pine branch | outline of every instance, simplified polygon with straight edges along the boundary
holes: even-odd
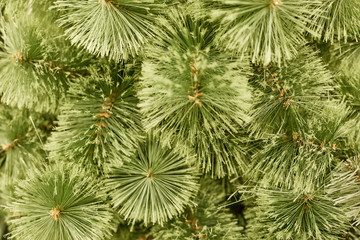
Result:
[[[169,9],[167,18],[161,19],[159,28],[160,36],[147,50],[147,58],[143,65],[143,77],[138,95],[141,101],[139,106],[145,117],[144,126],[147,131],[151,130],[162,135],[165,143],[180,143],[179,150],[185,153],[194,149],[197,155],[199,165],[205,173],[210,173],[212,177],[223,177],[227,175],[236,175],[239,168],[243,170],[247,168],[243,149],[236,142],[236,134],[240,134],[242,125],[247,119],[246,110],[248,103],[249,95],[247,89],[246,77],[248,73],[247,66],[242,62],[235,59],[230,59],[226,54],[222,54],[213,47],[214,29],[205,19],[197,19],[185,13],[185,9],[179,8]]]
[[[358,112],[359,112],[360,108],[360,92],[357,90],[360,89],[360,77],[356,76],[357,75],[352,76],[348,76],[348,77],[343,75],[337,78],[337,82],[338,82],[340,87],[339,92],[341,95],[346,97],[347,102],[352,108]]]
[[[250,52],[251,61],[256,62],[260,61],[266,66],[272,62],[280,65],[296,56],[298,51],[298,46],[306,44],[305,34],[309,33],[317,37],[317,33],[309,28],[309,24],[314,24],[314,16],[321,14],[320,10],[321,2],[314,0],[306,0],[302,1],[294,0],[245,0],[236,0],[232,1],[222,0],[207,0],[211,5],[215,5],[214,9],[211,13],[215,21],[221,21],[221,26],[217,35],[217,43],[233,53],[243,56]]]
[[[30,120],[28,111],[22,111],[2,105],[0,105],[0,165],[1,173],[4,178],[2,180],[2,184],[9,186],[13,184],[16,179],[23,178],[28,170],[34,168],[41,168],[43,163],[39,160],[44,158],[44,152]]]
[[[65,28],[65,33],[71,40],[74,45],[84,48],[91,53],[102,57],[106,56],[113,60],[118,61],[139,55],[142,47],[154,34],[151,27],[154,21],[154,17],[152,13],[158,6],[154,2],[149,0],[130,0],[132,1],[116,0],[112,1],[106,0],[75,1],[73,0],[59,0],[55,2],[54,8],[64,13],[58,20],[61,26]]]
[[[134,226],[129,226],[124,223],[123,223],[119,225],[117,230],[109,240],[152,240],[151,238],[147,238],[145,237],[147,234],[149,230],[149,229],[143,226],[143,224],[138,224]]]
[[[347,147],[348,147],[348,151],[347,151],[350,156],[358,154],[360,152],[360,148],[359,144],[360,142],[359,130],[360,124],[360,118],[359,113],[355,113],[352,119],[351,119],[344,124],[343,129],[346,134],[345,135],[344,139]]]
[[[109,178],[106,182],[106,188],[112,199],[112,203],[117,210],[126,220],[130,220],[134,225],[136,221],[143,221],[145,225],[158,223],[162,225],[168,220],[182,212],[187,205],[192,204],[192,200],[198,188],[194,169],[189,167],[188,168],[187,161],[191,160],[182,156],[170,149],[162,146],[157,138],[149,136],[145,143],[141,143],[138,148],[136,154],[130,162],[126,162],[122,167],[115,166],[109,174]]]
[[[213,181],[202,181],[199,193],[196,199],[197,204],[196,208],[191,209],[189,208],[178,218],[170,222],[163,227],[159,226],[153,227],[151,231],[154,240],[163,240],[180,239],[193,240],[218,239],[235,240],[242,239],[241,230],[243,229],[238,224],[232,213],[228,209],[224,208],[220,209],[220,207],[224,202],[225,196],[221,186]]]
[[[360,76],[360,42],[352,42],[347,44],[343,44],[335,48],[335,53],[341,61],[339,68],[349,77],[355,77]]]
[[[300,132],[295,132],[291,135],[287,134],[279,134],[270,136],[269,139],[263,149],[253,156],[253,168],[249,171],[248,175],[261,186],[268,187],[275,186],[287,189],[297,189],[311,191],[323,185],[326,177],[332,169],[337,160],[336,156],[337,152],[346,149],[343,138],[347,136],[347,130],[343,127],[347,120],[350,112],[346,107],[345,103],[337,103],[334,101],[329,101],[320,114],[312,119],[308,119],[304,125],[310,127],[306,131]]]
[[[61,97],[67,86],[67,80],[63,71],[53,62],[45,58],[46,54],[46,47],[41,32],[37,26],[31,24],[31,17],[2,23],[0,30],[3,36],[4,42],[0,44],[0,73],[0,93],[2,93],[2,101],[12,106],[16,106],[20,108],[26,107],[40,112],[47,111],[56,111],[59,97]]]
[[[295,193],[290,191],[261,189],[256,187],[252,192],[257,195],[257,205],[254,209],[256,213],[256,218],[249,223],[249,228],[247,233],[250,239],[260,239],[258,238],[271,239],[302,239],[337,240],[342,234],[346,233],[348,226],[348,222],[341,209],[334,206],[334,202],[321,191],[311,192]]]
[[[128,161],[135,149],[137,143],[141,138],[140,134],[141,130],[140,116],[137,108],[137,102],[133,85],[137,78],[136,74],[129,76],[125,73],[115,71],[102,73],[91,70],[91,74],[87,77],[79,77],[70,87],[66,103],[61,108],[61,113],[58,117],[59,119],[58,126],[49,140],[47,147],[51,152],[51,158],[56,159],[60,156],[64,156],[70,160],[81,162],[84,166],[89,167],[93,166],[95,171],[103,172],[107,162],[115,162],[122,165],[123,160]]]
[[[0,235],[6,223],[7,238],[21,240],[158,240],[163,239],[194,240],[277,239],[281,240],[338,239],[354,240],[360,237],[359,172],[360,121],[359,66],[360,4],[358,0],[52,0],[0,0],[0,186]],[[228,203],[225,199],[236,183],[243,202]],[[41,148],[46,141],[46,152]]]
[[[340,163],[338,167],[334,172],[332,181],[327,187],[328,194],[334,199],[336,205],[341,206],[344,210],[348,218],[354,221],[355,226],[360,226],[360,201],[359,203],[360,195],[360,162],[358,156],[355,156],[344,163]]]
[[[342,41],[347,42],[348,38],[349,39],[357,40],[360,35],[360,2],[356,0],[324,0],[321,7],[324,17],[317,18],[317,21],[312,28],[321,34],[322,38],[325,42],[329,42],[333,44],[336,41]]]
[[[249,81],[254,87],[256,94],[254,94],[252,110],[250,112],[252,119],[250,123],[250,131],[258,137],[266,136],[266,132],[273,133],[277,133],[283,130],[287,131],[291,135],[295,132],[301,133],[306,126],[306,120],[309,116],[313,116],[320,112],[324,107],[324,100],[329,96],[329,91],[333,90],[334,81],[332,76],[315,52],[310,47],[306,47],[301,50],[296,58],[290,61],[286,67],[280,69],[270,65],[266,67],[262,65],[254,66],[254,77]]]
[[[11,233],[12,238],[27,240],[36,240],[40,239],[57,240],[66,240],[81,239],[86,240],[99,239],[103,239],[111,234],[112,226],[111,221],[113,214],[106,204],[103,203],[104,196],[99,189],[98,183],[82,169],[73,164],[68,166],[59,164],[42,171],[37,171],[26,180],[20,182],[16,188],[13,202],[8,206],[14,215],[10,222],[13,226]]]

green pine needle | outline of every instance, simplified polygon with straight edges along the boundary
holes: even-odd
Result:
[[[336,79],[339,84],[340,88],[338,91],[342,96],[346,97],[346,98],[348,105],[358,112],[359,112],[360,108],[360,91],[359,93],[360,85],[360,76],[355,76],[357,75],[351,76],[342,76],[344,75],[340,76]]]
[[[28,117],[29,115],[28,111],[22,111],[2,105],[0,105],[0,166],[1,172],[4,177],[2,180],[2,184],[9,185],[14,184],[14,180],[25,177],[26,172],[30,169],[35,168],[41,168],[42,163],[39,159],[44,158],[44,153],[42,147],[33,127],[31,122]]]
[[[222,186],[221,186],[213,181],[203,181],[198,195],[196,199],[197,206],[193,209],[188,208],[179,218],[170,222],[163,227],[159,226],[156,226],[151,229],[151,233],[155,240],[171,240],[175,239],[194,240],[206,239],[217,240],[236,240],[243,239],[241,232],[242,228],[238,224],[233,214],[226,208],[220,208],[223,203],[224,205],[225,196],[223,192]]]
[[[11,237],[16,239],[29,240],[37,240],[41,239],[52,240],[85,240],[104,239],[109,236],[113,227],[111,222],[113,214],[106,204],[103,203],[103,197],[100,193],[96,180],[74,164],[67,166],[60,164],[47,169],[44,171],[37,171],[26,180],[21,181],[16,188],[13,202],[8,206],[13,214],[11,221],[12,226]]]
[[[58,20],[61,26],[66,28],[65,33],[75,45],[86,49],[91,53],[102,57],[107,56],[111,59],[117,61],[138,55],[142,47],[154,34],[151,29],[154,19],[151,13],[156,6],[152,0],[130,0],[132,1],[116,0],[112,1],[108,0],[57,0],[54,7],[58,10],[64,13]]]
[[[67,102],[61,107],[61,113],[58,117],[59,119],[58,126],[49,140],[47,147],[51,152],[51,157],[55,159],[60,156],[65,156],[67,159],[81,162],[87,166],[96,166],[98,171],[102,172],[105,167],[105,163],[116,161],[119,165],[124,160],[128,160],[135,150],[137,142],[142,138],[140,134],[141,128],[140,116],[137,107],[137,102],[133,85],[137,77],[135,73],[132,77],[119,73],[115,72],[114,76],[108,73],[98,73],[94,69],[89,77],[81,77],[69,87]]]
[[[270,65],[266,67],[262,65],[254,66],[254,77],[249,81],[255,88],[256,94],[254,94],[252,111],[250,113],[252,119],[250,123],[250,131],[257,136],[264,136],[267,132],[272,133],[277,133],[283,130],[287,131],[290,135],[294,132],[300,133],[307,126],[306,119],[317,114],[322,110],[329,91],[333,90],[334,81],[332,75],[326,68],[326,66],[317,55],[310,47],[304,47],[299,53],[297,57],[290,61],[286,67],[280,69]]]
[[[14,0],[0,0],[0,238],[19,240],[247,240],[354,240],[360,238],[360,0]],[[228,203],[238,195],[243,202]],[[226,200],[236,184],[239,189]]]
[[[336,155],[339,151],[346,149],[343,139],[347,135],[347,131],[343,127],[344,123],[346,122],[350,112],[344,103],[338,103],[335,101],[328,101],[318,118],[308,119],[305,125],[310,127],[303,132],[294,132],[290,135],[282,134],[274,135],[270,136],[268,141],[264,148],[253,156],[253,162],[254,166],[249,172],[249,176],[259,184],[266,187],[275,186],[287,189],[293,189],[311,191],[319,187],[324,185],[326,178],[337,162]]]
[[[329,197],[319,192],[309,193],[303,193],[299,194],[288,191],[260,189],[253,189],[258,198],[257,203],[258,206],[254,209],[257,215],[249,224],[249,228],[248,232],[251,239],[274,239],[289,240],[294,239],[304,240],[308,239],[327,240],[338,240],[339,236],[345,233],[348,227],[348,222],[341,209],[337,208]]]
[[[336,205],[344,209],[348,218],[354,221],[354,225],[359,226],[360,224],[360,167],[360,161],[358,155],[349,159],[344,163],[340,163],[338,167],[333,174],[333,178],[331,182],[327,187],[329,196],[331,196],[334,200]]]
[[[148,137],[145,143],[140,144],[131,162],[124,163],[122,167],[115,167],[109,174],[110,178],[106,182],[106,187],[112,199],[112,203],[119,212],[126,220],[130,220],[133,224],[137,221],[143,221],[145,225],[151,223],[165,224],[163,223],[184,211],[185,206],[192,204],[192,199],[196,193],[198,188],[196,175],[194,169],[188,167],[187,163],[188,159],[183,157],[172,150],[161,146],[158,139],[154,137]]]
[[[305,34],[308,32],[316,36],[318,35],[307,26],[314,23],[314,17],[320,14],[321,1],[316,0],[235,0],[231,1],[227,0],[206,0],[213,5],[217,3],[211,13],[215,21],[221,21],[221,26],[218,35],[218,44],[235,53],[241,55],[250,52],[252,62],[261,61],[265,66],[272,62],[280,64],[293,58],[298,52],[298,46],[306,43]]]
[[[236,59],[232,59],[216,50],[213,43],[214,35],[214,28],[204,19],[196,19],[188,14],[181,8],[171,8],[166,17],[160,19],[159,37],[146,51],[148,57],[143,65],[141,88],[138,95],[141,101],[139,106],[145,118],[143,122],[146,130],[160,133],[166,143],[180,143],[179,150],[183,152],[195,150],[198,160],[198,164],[205,173],[209,173],[214,177],[223,177],[227,175],[237,175],[240,169],[246,169],[246,162],[243,150],[234,136],[241,132],[242,125],[247,119],[246,110],[248,106],[249,94],[247,90],[247,83],[246,78],[249,73],[248,68],[244,63]]]
[[[47,111],[56,112],[57,108],[58,100],[67,87],[67,82],[64,72],[53,62],[45,58],[49,54],[44,42],[44,37],[39,29],[30,17],[3,23],[0,30],[4,41],[0,43],[0,92],[2,95],[2,101],[9,105],[21,108],[29,108],[41,112]]]
[[[360,36],[360,2],[357,0],[323,0],[322,6],[322,10],[324,17],[319,17],[313,27],[314,31],[318,31],[322,36],[322,38],[325,42],[329,42],[333,44],[336,41],[342,41],[347,42],[348,39],[358,40]]]
[[[350,42],[352,43],[342,44],[341,45],[336,47],[334,53],[335,51],[336,56],[341,60],[341,63],[337,67],[341,68],[339,69],[344,72],[347,77],[352,77],[359,78],[360,74],[360,42]]]
[[[350,155],[354,155],[359,153],[360,151],[360,136],[359,132],[360,128],[360,117],[359,112],[357,112],[353,114],[353,118],[352,118],[343,125],[342,128],[345,133],[344,139],[347,147],[348,147],[348,154]]]

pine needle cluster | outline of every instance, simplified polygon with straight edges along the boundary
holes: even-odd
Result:
[[[103,239],[110,234],[112,227],[111,223],[113,215],[112,211],[104,201],[104,197],[99,190],[99,185],[96,180],[90,176],[84,177],[84,170],[74,165],[63,165],[59,164],[47,169],[44,171],[36,171],[25,180],[21,181],[16,188],[13,201],[9,207],[13,214],[11,221],[14,224],[11,236],[17,239],[32,240],[42,239],[57,240],[80,239],[88,240],[93,239]]]
[[[137,101],[133,84],[136,79],[136,75],[132,76],[127,74],[125,69],[119,70],[98,72],[94,69],[90,69],[90,74],[85,77],[79,77],[70,86],[66,100],[60,109],[58,126],[52,135],[46,148],[51,151],[52,158],[55,159],[59,156],[63,156],[70,160],[75,160],[84,164],[84,166],[93,166],[98,171],[103,172],[106,164],[114,161],[121,165],[123,161],[128,161],[132,155],[135,147],[141,138],[140,134],[141,128],[140,118],[137,106]]]
[[[226,197],[220,184],[210,180],[202,180],[199,193],[196,199],[196,207],[188,208],[180,217],[175,220],[170,222],[163,227],[157,227],[152,229],[151,234],[155,240],[186,239],[186,240],[215,239],[227,239],[231,240],[240,239],[243,237],[241,233],[242,229],[237,223],[235,216],[231,213],[229,209],[220,205],[226,205],[225,201]]]
[[[60,26],[66,28],[65,33],[76,46],[85,48],[91,53],[102,57],[106,56],[117,61],[135,56],[140,52],[142,47],[154,34],[151,28],[154,18],[151,13],[156,10],[156,4],[150,0],[133,0],[129,1],[117,0],[116,1],[104,0],[77,1],[71,0],[59,0],[55,2],[55,8],[65,13],[58,19]]]
[[[109,174],[109,178],[106,182],[106,187],[112,199],[111,201],[115,208],[119,208],[119,212],[126,220],[129,219],[134,223],[141,220],[147,225],[150,223],[158,223],[162,225],[167,221],[183,211],[186,205],[190,204],[198,188],[196,181],[196,173],[193,168],[189,167],[187,163],[189,160],[173,151],[169,148],[162,146],[155,137],[150,135],[145,142],[139,145],[133,159],[129,162],[120,167],[115,167]]]
[[[237,59],[231,59],[215,48],[213,30],[206,19],[196,19],[179,7],[171,10],[168,18],[160,18],[160,24],[161,28],[158,40],[147,50],[148,60],[143,63],[143,76],[139,93],[141,111],[145,117],[144,126],[147,131],[154,129],[154,133],[160,133],[166,143],[182,143],[179,150],[195,151],[198,159],[198,164],[204,172],[214,177],[223,177],[228,174],[237,175],[238,169],[246,170],[246,163],[243,150],[236,142],[236,135],[241,132],[242,125],[248,118],[245,112],[248,105],[249,96],[246,92],[247,87],[246,76],[251,73],[245,63]]]

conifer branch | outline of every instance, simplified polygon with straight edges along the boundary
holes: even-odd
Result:
[[[193,168],[188,167],[187,163],[188,159],[178,154],[172,150],[166,147],[162,147],[160,142],[154,136],[148,136],[145,143],[140,143],[137,149],[136,155],[134,155],[132,161],[124,163],[123,167],[114,166],[109,175],[109,179],[106,180],[106,188],[112,199],[111,201],[114,206],[126,220],[130,220],[133,224],[137,221],[143,221],[145,225],[158,223],[162,225],[168,220],[176,216],[182,212],[187,205],[192,205],[192,200],[198,189],[195,172]]]
[[[254,94],[252,110],[250,112],[252,119],[250,123],[250,130],[256,135],[261,137],[266,133],[266,129],[270,129],[270,133],[277,133],[283,130],[288,131],[289,136],[295,132],[300,133],[306,125],[306,118],[315,115],[320,112],[324,105],[324,101],[329,93],[334,87],[334,80],[330,72],[326,69],[325,65],[313,50],[306,46],[300,51],[298,56],[288,63],[287,67],[279,68],[272,66],[254,65],[254,77],[250,79],[250,83],[254,88],[255,94]]]
[[[213,9],[212,14],[214,21],[221,21],[221,26],[219,30],[217,41],[219,45],[230,51],[235,54],[243,56],[250,51],[251,62],[261,62],[266,66],[272,62],[280,65],[291,59],[297,55],[299,45],[303,45],[307,42],[305,38],[306,33],[316,36],[319,35],[308,26],[314,23],[314,16],[321,14],[320,7],[322,2],[315,0],[307,0],[303,1],[291,0],[237,0],[233,1],[221,0],[206,0]]]
[[[28,111],[22,111],[2,105],[0,105],[0,167],[3,177],[2,182],[3,186],[1,187],[9,186],[15,182],[14,180],[23,178],[28,169],[37,168],[41,168],[43,163],[39,160],[44,157],[44,152],[37,137],[33,127],[28,117]]]
[[[91,0],[87,1],[59,0],[55,2],[54,8],[62,12],[62,16],[58,20],[61,26],[65,28],[65,33],[71,40],[74,45],[87,49],[91,53],[102,57],[106,56],[113,60],[117,61],[134,57],[140,53],[143,45],[148,42],[150,38],[155,35],[151,27],[154,21],[154,17],[152,13],[157,6],[154,1],[144,0],[130,0],[132,1],[116,0],[112,1],[106,0]]]
[[[334,205],[333,201],[321,191],[309,192],[298,192],[286,191],[278,189],[273,190],[257,188],[252,191],[257,197],[257,205],[254,210],[256,213],[256,222],[252,221],[249,224],[250,228],[247,232],[251,239],[255,239],[261,237],[267,239],[292,239],[296,236],[297,239],[307,239],[334,240],[339,239],[339,236],[345,233],[348,228],[347,220],[342,211]]]
[[[338,1],[340,0],[324,0],[321,7],[321,12],[323,13],[323,17],[318,17],[313,27],[315,31],[319,32],[322,38],[325,42],[329,42],[333,44],[336,41],[340,41],[347,42],[348,39],[358,40],[360,36],[360,2],[356,0]]]
[[[161,134],[167,144],[180,143],[179,150],[186,153],[193,150],[197,153],[198,163],[204,173],[209,173],[213,177],[223,177],[227,175],[237,175],[238,171],[247,168],[242,147],[236,143],[236,136],[240,136],[242,125],[247,120],[246,109],[248,105],[249,96],[246,92],[247,86],[246,77],[249,73],[247,65],[237,59],[231,59],[214,48],[214,28],[204,19],[197,19],[189,15],[181,8],[174,8],[169,10],[168,17],[160,20],[161,30],[159,36],[152,46],[147,49],[147,59],[143,65],[141,88],[138,95],[141,101],[139,105],[144,116],[144,126],[146,130]]]
[[[197,206],[192,208],[188,208],[181,216],[174,220],[167,223],[164,227],[156,226],[152,228],[151,233],[155,240],[186,239],[192,240],[217,239],[237,240],[242,238],[241,232],[242,228],[237,224],[233,214],[227,209],[223,209],[219,210],[219,206],[224,203],[225,196],[220,185],[210,180],[202,180],[202,184],[198,195],[196,199]]]
[[[112,229],[111,221],[113,214],[107,205],[103,203],[104,195],[102,195],[95,179],[88,175],[81,169],[75,165],[65,165],[59,164],[42,171],[36,171],[25,180],[20,182],[15,191],[15,196],[9,208],[14,214],[10,222],[14,226],[11,235],[12,238],[28,240],[49,239],[65,240],[78,239],[90,240],[91,239],[104,239],[109,236]]]
[[[31,19],[21,19],[4,23],[0,30],[2,33],[4,41],[0,43],[0,71],[0,92],[2,95],[2,101],[10,105],[21,108],[26,107],[40,112],[45,111],[56,111],[58,100],[67,87],[67,80],[64,73],[61,71],[50,62],[45,59],[46,53],[46,47],[43,39],[37,26],[31,24]]]
[[[344,103],[337,103],[335,101],[327,103],[320,115],[308,120],[305,124],[310,129],[305,129],[301,132],[295,132],[291,135],[287,134],[283,134],[271,135],[262,150],[253,155],[253,167],[249,172],[249,176],[260,185],[266,187],[274,186],[299,190],[312,191],[325,184],[325,179],[338,161],[337,157],[337,153],[342,150],[347,149],[343,139],[347,136],[347,130],[343,128],[351,112]]]
[[[140,132],[141,128],[140,117],[137,107],[137,102],[133,85],[136,80],[136,75],[130,77],[123,73],[99,73],[95,70],[91,70],[91,75],[87,77],[80,77],[70,87],[66,103],[62,106],[58,124],[59,125],[53,133],[50,139],[47,147],[51,152],[51,156],[54,160],[60,156],[64,156],[71,160],[79,161],[88,167],[94,166],[96,171],[103,172],[106,163],[115,162],[120,165],[125,160],[129,160],[135,149],[137,143],[141,138]]]
[[[330,183],[327,187],[328,194],[334,199],[336,205],[341,206],[344,210],[348,218],[354,221],[355,226],[360,226],[360,204],[359,200],[360,196],[360,162],[358,156],[354,156],[343,163],[340,163],[336,169],[333,174],[333,178]]]

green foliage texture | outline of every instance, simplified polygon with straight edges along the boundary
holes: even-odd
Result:
[[[13,0],[0,0],[0,238],[16,240],[333,240],[357,240],[360,236],[360,0]]]

